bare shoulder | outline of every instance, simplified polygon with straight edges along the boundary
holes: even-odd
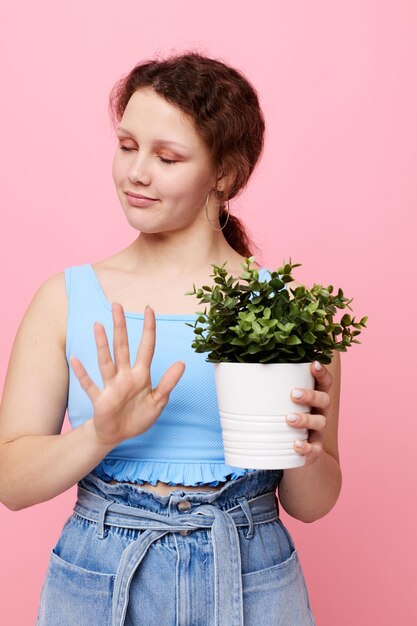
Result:
[[[44,280],[37,289],[22,321],[22,324],[26,317],[31,317],[34,321],[40,317],[43,321],[49,320],[49,322],[55,330],[57,339],[63,347],[65,347],[68,310],[68,300],[64,270],[52,275]]]

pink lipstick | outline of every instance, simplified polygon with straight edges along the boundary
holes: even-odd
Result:
[[[131,206],[141,207],[145,207],[149,206],[158,201],[159,200],[143,196],[139,194],[133,194],[129,192],[126,192],[126,196],[128,201]]]

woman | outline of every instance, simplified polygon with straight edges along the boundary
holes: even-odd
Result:
[[[39,604],[37,625],[132,625],[137,624],[235,626],[258,624],[297,626],[315,624],[295,544],[278,516],[277,488],[281,505],[292,517],[309,522],[324,516],[335,504],[341,487],[337,434],[340,365],[336,354],[330,366],[311,365],[316,381],[315,390],[294,390],[293,400],[311,407],[312,413],[287,417],[293,428],[308,427],[310,440],[296,451],[307,458],[304,466],[286,471],[233,468],[224,463],[212,365],[190,348],[194,333],[184,322],[195,319],[198,301],[185,294],[193,285],[212,284],[212,265],[227,262],[228,271],[238,276],[244,258],[253,252],[243,225],[229,213],[229,201],[243,189],[261,155],[265,123],[255,90],[241,73],[223,63],[194,52],[141,63],[115,85],[109,102],[119,138],[113,164],[114,185],[127,220],[141,234],[126,248],[100,262],[69,267],[46,280],[37,291],[17,331],[6,378],[0,412],[0,495],[3,503],[15,511],[49,499],[78,483],[77,501],[52,552]],[[60,435],[66,407],[73,430]]]

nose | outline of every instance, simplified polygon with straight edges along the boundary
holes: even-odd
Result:
[[[135,184],[140,183],[146,185],[150,184],[151,180],[149,165],[146,159],[144,154],[138,152],[136,157],[131,164],[128,173],[128,177],[130,181]]]

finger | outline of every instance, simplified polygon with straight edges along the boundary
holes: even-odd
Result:
[[[294,443],[294,448],[298,454],[306,457],[306,461],[312,461],[318,458],[322,454],[323,448],[321,443],[310,443],[306,441],[298,440]]]
[[[112,303],[112,309],[114,329],[113,342],[114,361],[116,369],[117,370],[123,367],[130,366],[130,359],[128,339],[126,324],[126,321],[122,305],[118,303]]]
[[[291,413],[287,415],[287,423],[291,426],[298,428],[306,428],[310,430],[314,430],[321,431],[326,427],[327,421],[324,415],[309,413],[297,414]]]
[[[327,392],[309,389],[299,388],[294,388],[291,393],[291,398],[294,402],[321,409],[325,410],[329,407],[330,403],[330,397]]]
[[[315,388],[322,391],[328,392],[333,384],[333,377],[326,367],[326,366],[316,361],[312,363],[310,369],[316,381]]]
[[[143,364],[146,368],[150,369],[151,364],[155,348],[156,327],[155,316],[153,309],[147,305],[145,309],[142,335],[140,342],[135,362],[135,366],[139,363]]]
[[[70,363],[73,370],[83,389],[87,394],[92,402],[94,404],[100,395],[101,391],[89,376],[87,372],[81,362],[75,357],[70,357]]]
[[[185,363],[178,361],[170,366],[161,379],[157,387],[152,392],[153,397],[156,402],[164,406],[168,402],[169,396],[172,390],[178,382],[182,375],[185,369]]]
[[[98,364],[103,381],[106,384],[116,373],[116,369],[112,359],[104,326],[100,322],[95,322],[94,327],[94,331],[96,343]]]

